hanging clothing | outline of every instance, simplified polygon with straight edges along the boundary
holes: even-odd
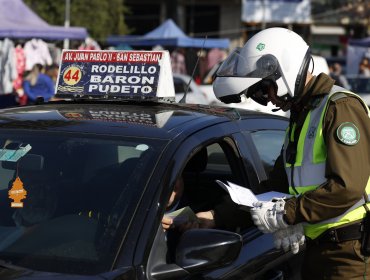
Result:
[[[17,45],[15,49],[15,57],[16,63],[17,77],[13,82],[13,86],[15,90],[21,89],[23,80],[23,76],[25,69],[25,55],[23,47],[21,45]]]
[[[171,53],[171,64],[173,73],[183,74],[187,74],[185,59],[185,57],[180,51],[176,50]]]
[[[101,50],[101,48],[99,44],[93,39],[89,37],[84,40],[86,41],[82,43],[78,48],[78,50]]]
[[[10,40],[6,38],[0,42],[0,94],[8,94],[13,92],[13,82],[17,77],[16,61],[14,43]]]
[[[214,48],[210,50],[207,55],[207,70],[211,69],[213,66],[222,61],[226,58],[227,55],[225,51],[218,48]]]
[[[48,43],[48,46],[49,52],[51,56],[52,60],[52,64],[56,64],[59,65],[60,63],[62,51],[62,49],[58,47],[54,44],[50,43]]]
[[[26,71],[30,71],[35,64],[40,64],[44,66],[52,64],[52,60],[47,43],[40,39],[30,39],[32,40],[26,42],[24,46],[24,50],[26,59]]]

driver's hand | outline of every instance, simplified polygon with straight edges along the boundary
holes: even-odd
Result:
[[[200,228],[213,228],[215,227],[214,214],[213,210],[208,211],[195,213],[198,218],[199,229]]]
[[[165,216],[162,219],[162,226],[164,230],[168,230],[170,227],[171,229],[171,227],[173,223],[173,219]]]

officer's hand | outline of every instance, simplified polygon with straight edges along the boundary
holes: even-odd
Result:
[[[294,225],[287,227],[289,228],[279,230],[274,233],[274,243],[276,248],[278,249],[282,248],[286,253],[289,249],[291,250],[293,254],[297,254],[299,252],[300,246],[304,245],[305,239],[304,231],[302,223]]]
[[[250,211],[252,219],[255,225],[264,233],[271,233],[281,229],[287,228],[288,224],[284,221],[283,216],[285,213],[284,207],[286,202],[282,199],[278,199],[277,201],[260,201],[253,203],[254,207]]]

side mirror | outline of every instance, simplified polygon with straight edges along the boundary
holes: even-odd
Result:
[[[176,264],[190,273],[204,271],[225,266],[236,260],[242,248],[242,238],[240,235],[233,232],[211,229],[192,229],[183,233],[179,242],[176,253]]]
[[[149,279],[154,280],[177,279],[183,278],[197,272],[207,272],[214,268],[219,268],[227,265],[237,259],[242,247],[242,237],[236,233],[212,229],[192,229],[183,233],[176,248],[176,259],[175,263],[168,264],[165,260],[167,251],[167,246],[162,246],[165,233],[160,225],[156,239],[154,242],[155,250],[153,250],[148,262],[149,272],[148,270]]]

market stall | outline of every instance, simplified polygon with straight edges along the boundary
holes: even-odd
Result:
[[[84,40],[88,36],[86,28],[80,27],[67,27],[50,25],[35,13],[21,0],[0,0],[0,66],[0,108],[2,108],[19,104],[19,100],[23,95],[22,83],[24,74],[31,70],[34,65],[39,64],[46,66],[50,66],[54,63],[58,63],[61,51],[54,43],[57,40],[71,39],[80,40]]]
[[[109,36],[107,39],[107,43],[113,46],[124,44],[134,47],[139,46],[156,46],[158,45],[166,47],[177,47],[200,48],[228,48],[230,44],[229,39],[201,38],[195,38],[187,36],[173,21],[172,19],[168,19],[159,26],[153,30],[141,36],[131,35],[127,35],[123,36],[115,35]]]
[[[28,39],[35,38],[52,40],[75,39],[79,39],[84,40],[87,36],[87,32],[86,28],[80,27],[68,27],[50,25],[35,13],[21,0],[0,0],[0,38],[5,38]]]

